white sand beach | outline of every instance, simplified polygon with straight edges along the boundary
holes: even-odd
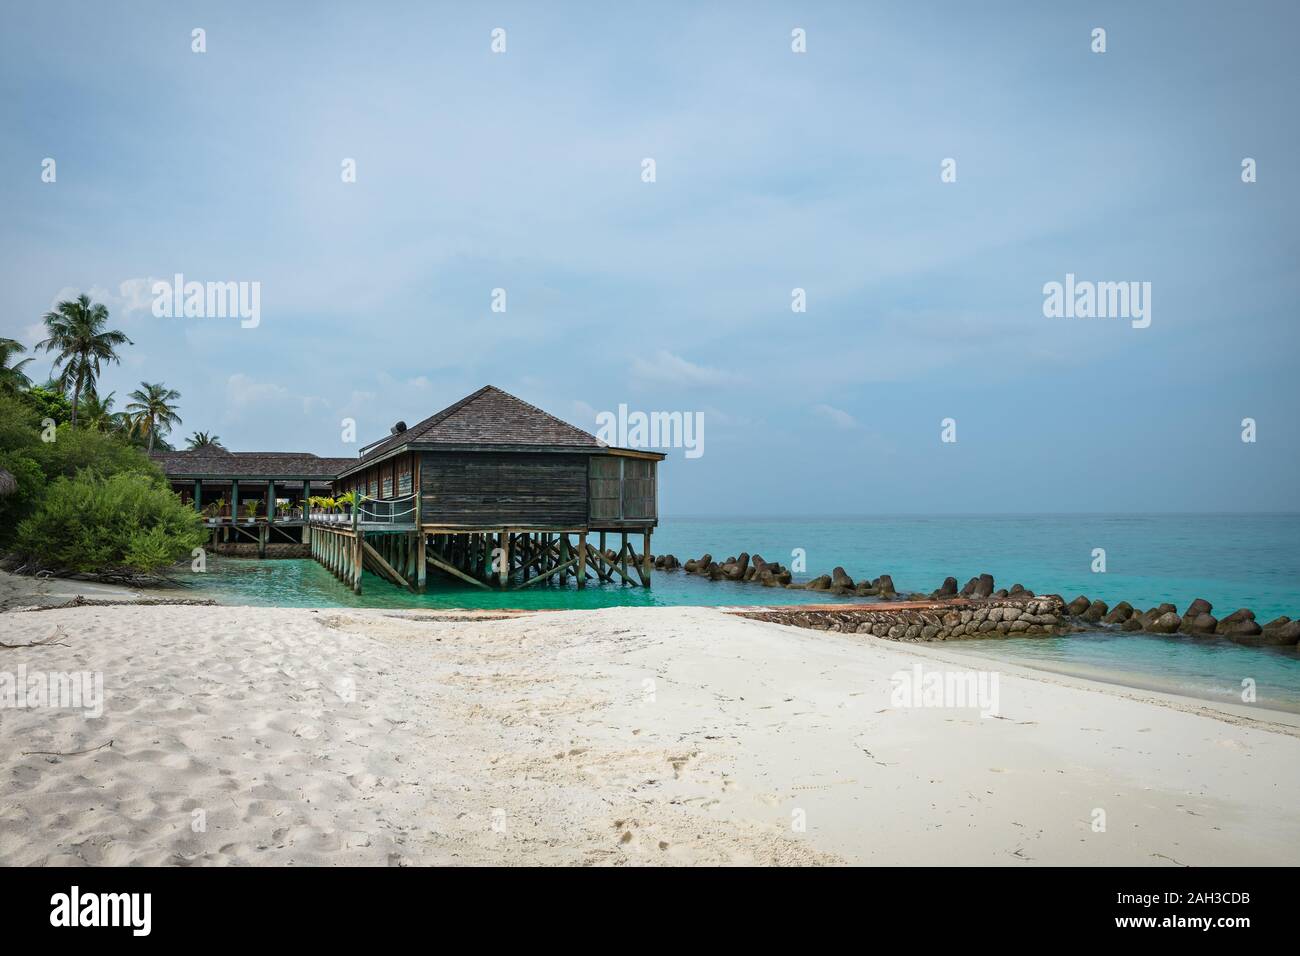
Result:
[[[0,864],[391,864],[995,864],[1259,865],[1300,863],[1300,729],[1296,717],[1134,691],[1007,666],[999,668],[1000,715],[983,719],[974,709],[891,708],[891,675],[921,661],[927,669],[988,668],[988,660],[962,656],[960,646],[922,647],[746,620],[704,608],[632,608],[513,615],[132,605],[0,614],[0,642],[54,641],[41,647],[0,649],[0,672],[102,672],[106,698],[101,718],[53,708],[0,709]],[[1105,831],[1093,830],[1098,809],[1105,811]]]
[[[173,590],[157,592],[92,581],[50,576],[34,577],[0,571],[0,609],[37,605],[48,605],[62,603],[77,597],[95,600],[113,600],[128,601],[150,596],[185,597],[186,593]]]

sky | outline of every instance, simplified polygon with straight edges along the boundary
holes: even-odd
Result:
[[[591,431],[607,410],[701,414],[703,454],[670,447],[660,474],[661,513],[730,515],[1210,511],[1295,511],[1300,457],[1297,392],[1300,191],[1296,183],[1299,7],[1292,3],[812,3],[648,4],[43,2],[0,9],[0,334],[34,345],[46,310],[80,292],[104,304],[133,343],[102,376],[101,395],[160,380],[182,394],[177,444],[196,429],[216,433],[228,448],[350,455],[401,419],[411,424],[490,383]],[[260,319],[155,316],[153,283],[181,273],[187,281],[259,283]],[[1045,317],[1045,283],[1077,281],[1150,283],[1149,327],[1121,318]],[[357,443],[344,442],[344,419],[356,420]],[[1243,182],[1243,159],[1255,160],[1256,182]],[[1255,442],[1242,441],[1244,418],[1255,420]]]

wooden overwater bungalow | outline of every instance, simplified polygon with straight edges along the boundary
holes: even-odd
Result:
[[[359,590],[361,567],[368,567],[395,583],[417,591],[424,589],[429,569],[478,587],[522,588],[553,579],[564,584],[571,575],[580,589],[590,580],[651,586],[650,541],[657,522],[657,466],[664,454],[608,446],[589,434],[498,388],[488,385],[413,426],[394,425],[389,436],[361,450],[360,458],[338,474],[337,492],[355,492],[360,505],[346,522],[313,517],[313,550],[347,582]]]
[[[164,453],[157,456],[175,487],[202,508],[232,491],[213,527],[268,543],[276,533],[300,532],[310,555],[359,593],[364,568],[410,591],[424,591],[429,571],[481,588],[524,588],[550,579],[564,584],[571,575],[580,589],[590,581],[651,586],[651,535],[657,524],[657,466],[664,454],[608,446],[590,434],[492,386],[486,386],[413,426],[396,423],[388,436],[361,449],[359,458],[335,459],[307,455]],[[250,487],[270,501],[283,494],[290,498],[288,519],[259,512],[251,525],[228,520],[236,495],[248,496]],[[344,513],[292,506],[295,491],[301,502],[328,489],[336,497],[353,493],[356,505]]]

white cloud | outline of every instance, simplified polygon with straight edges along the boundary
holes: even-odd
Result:
[[[73,286],[67,286],[60,289],[50,301],[49,309],[54,310],[60,302],[74,299],[84,292],[93,302],[101,304],[107,307],[112,318],[126,319],[141,311],[152,315],[153,294],[151,290],[154,279],[150,278],[130,278],[120,282],[117,295],[103,286],[95,285],[86,290]]]
[[[317,396],[302,396],[301,402],[304,415],[310,416],[318,409],[324,409],[330,406],[329,400],[323,397]]]
[[[666,350],[659,350],[652,359],[637,357],[632,364],[632,374],[645,381],[691,386],[713,386],[738,383],[744,378],[729,371],[698,365]]]
[[[838,428],[851,429],[858,427],[858,423],[852,415],[845,411],[826,404],[816,404],[812,410],[817,414]]]
[[[229,407],[240,410],[253,406],[266,406],[284,402],[290,398],[290,391],[283,386],[272,383],[259,383],[243,373],[235,373],[228,378],[226,385],[226,394]]]
[[[129,313],[140,311],[146,311],[152,314],[153,298],[152,286],[156,280],[151,277],[145,278],[133,278],[125,280],[119,285],[119,292],[118,303],[122,312]]]

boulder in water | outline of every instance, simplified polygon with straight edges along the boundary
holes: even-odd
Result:
[[[1293,620],[1286,616],[1281,616],[1262,626],[1261,643],[1270,646],[1292,646],[1300,642],[1300,620]]]
[[[1181,618],[1175,612],[1169,611],[1161,614],[1146,624],[1145,628],[1148,632],[1160,634],[1171,634],[1176,632],[1181,622]]]
[[[1121,601],[1103,617],[1101,622],[1105,624],[1121,624],[1128,620],[1133,614],[1133,606],[1126,601]]]
[[[1105,616],[1109,609],[1107,604],[1100,600],[1093,600],[1086,609],[1080,616],[1082,619],[1091,623],[1099,623]]]
[[[1255,613],[1249,609],[1241,608],[1219,620],[1215,633],[1227,634],[1239,625],[1255,622]]]
[[[1198,598],[1192,602],[1182,616],[1182,620],[1179,630],[1183,633],[1203,633],[1196,630],[1196,623],[1202,616],[1211,617],[1212,605],[1203,599]]]
[[[1083,614],[1091,605],[1091,601],[1085,596],[1078,596],[1066,606],[1066,614],[1077,617]]]

